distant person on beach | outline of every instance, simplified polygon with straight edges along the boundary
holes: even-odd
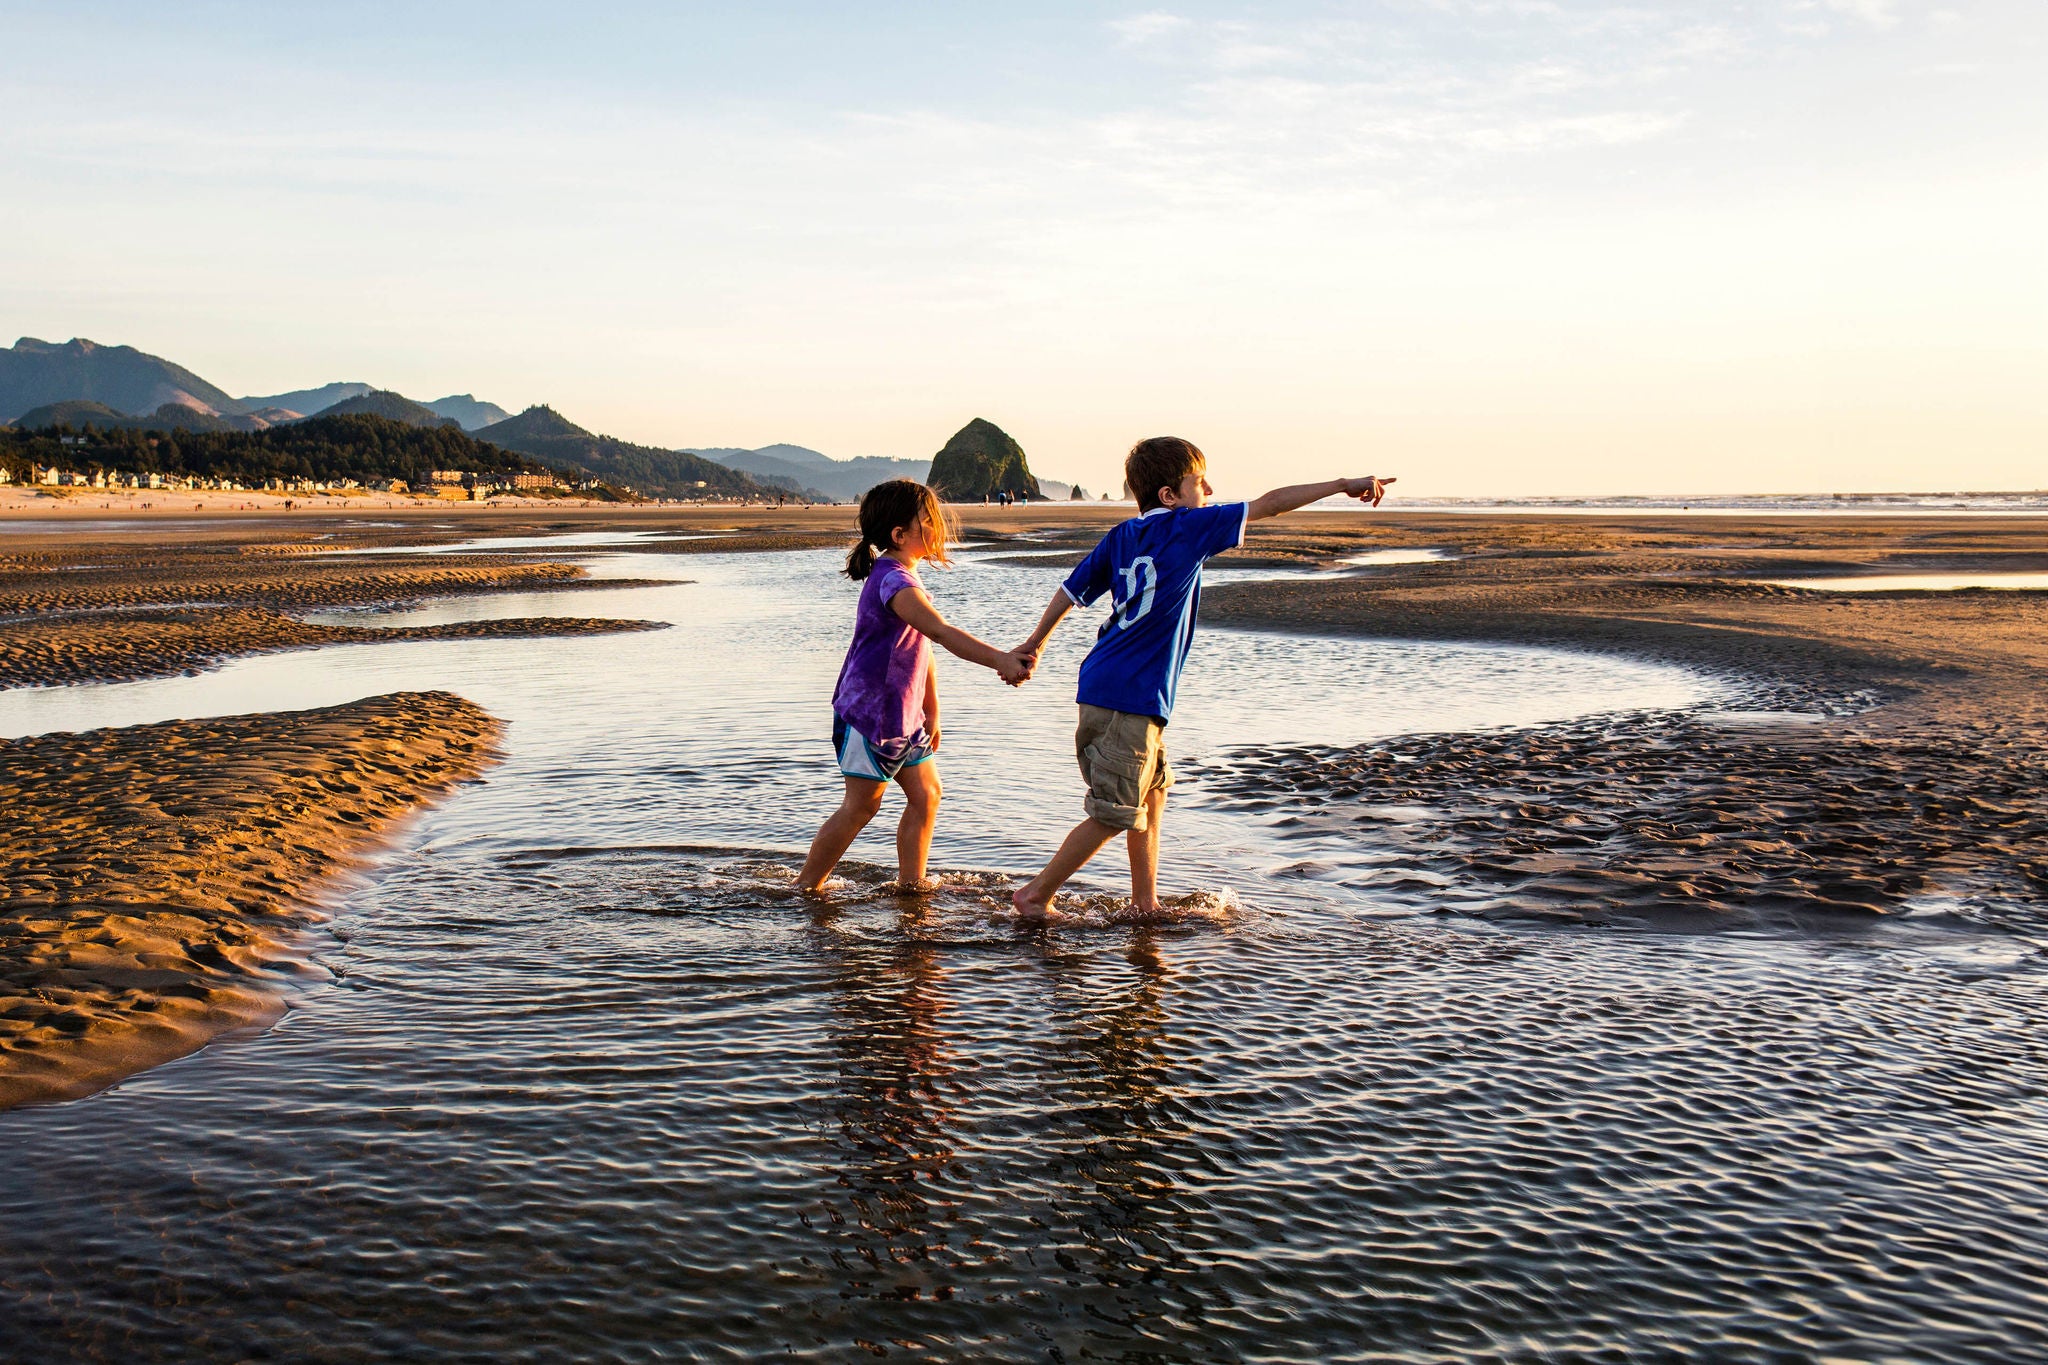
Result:
[[[1249,521],[1278,516],[1339,493],[1378,506],[1393,478],[1359,477],[1277,488],[1249,502],[1210,505],[1205,456],[1193,443],[1173,436],[1139,441],[1126,458],[1126,488],[1138,503],[1139,515],[1113,528],[1069,575],[1018,652],[1034,667],[1041,647],[1069,610],[1111,594],[1112,608],[1079,672],[1076,749],[1086,790],[1083,806],[1088,817],[1073,829],[1047,866],[1011,897],[1019,915],[1045,916],[1060,888],[1118,833],[1127,834],[1134,911],[1144,916],[1160,913],[1157,885],[1161,819],[1173,779],[1162,741],[1192,639],[1205,560],[1242,544]]]
[[[907,803],[897,831],[898,883],[908,888],[923,885],[942,790],[934,761],[941,742],[939,694],[929,644],[933,640],[958,657],[994,670],[1013,687],[1029,679],[1033,665],[1018,652],[1005,652],[947,623],[926,596],[916,572],[921,561],[949,564],[944,507],[932,489],[911,480],[891,480],[869,489],[859,505],[860,541],[849,554],[844,573],[862,584],[853,634],[833,698],[833,743],[844,782],[844,800],[817,833],[797,883],[802,891],[817,892],[845,851],[880,810],[890,780],[902,787]]]

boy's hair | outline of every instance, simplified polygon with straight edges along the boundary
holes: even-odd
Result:
[[[1140,441],[1133,446],[1126,459],[1126,487],[1135,499],[1141,513],[1160,507],[1159,490],[1163,487],[1177,488],[1185,478],[1206,468],[1206,456],[1192,442],[1176,437],[1156,437]]]
[[[870,577],[877,551],[894,549],[894,531],[920,524],[924,527],[928,558],[939,564],[950,564],[947,552],[948,531],[945,510],[936,492],[924,484],[899,478],[873,486],[862,497],[858,514],[861,538],[848,555],[844,573],[856,582]]]

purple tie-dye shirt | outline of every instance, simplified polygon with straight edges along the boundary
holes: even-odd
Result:
[[[894,757],[924,738],[924,700],[931,659],[928,639],[890,610],[888,603],[902,589],[922,586],[915,572],[892,558],[878,557],[860,595],[853,639],[846,656],[833,698],[834,713],[886,755]]]

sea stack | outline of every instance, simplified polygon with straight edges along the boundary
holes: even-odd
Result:
[[[1038,482],[1029,469],[1025,454],[1016,441],[993,423],[978,417],[959,430],[933,458],[927,482],[945,498],[954,502],[975,501],[1005,492],[1039,498],[1043,496]]]

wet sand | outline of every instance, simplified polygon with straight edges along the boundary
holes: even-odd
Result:
[[[2048,593],[1999,591],[1851,593],[1765,586],[1746,579],[1864,572],[2029,570],[2048,564],[2048,523],[2038,519],[1618,519],[1404,516],[1371,540],[1450,547],[1465,559],[1281,583],[1217,585],[1204,600],[1207,623],[1328,634],[1563,645],[1681,663],[1735,679],[1743,700],[1704,715],[1650,716],[1488,735],[1424,735],[1345,751],[1304,747],[1239,754],[1218,777],[1221,790],[1258,810],[1286,805],[1305,826],[1347,831],[1390,854],[1386,882],[1425,906],[1468,913],[1694,928],[1911,912],[1995,922],[2012,898],[2039,902],[2048,883]],[[1340,548],[1281,527],[1252,543],[1277,557],[1328,563]]]
[[[303,927],[319,916],[316,888],[370,851],[395,821],[491,763],[499,726],[480,708],[448,693],[394,694],[321,710],[160,724],[0,741],[0,820],[10,832],[0,857],[0,1106],[82,1096],[119,1078],[192,1052],[225,1030],[266,1024],[278,1016]]]

